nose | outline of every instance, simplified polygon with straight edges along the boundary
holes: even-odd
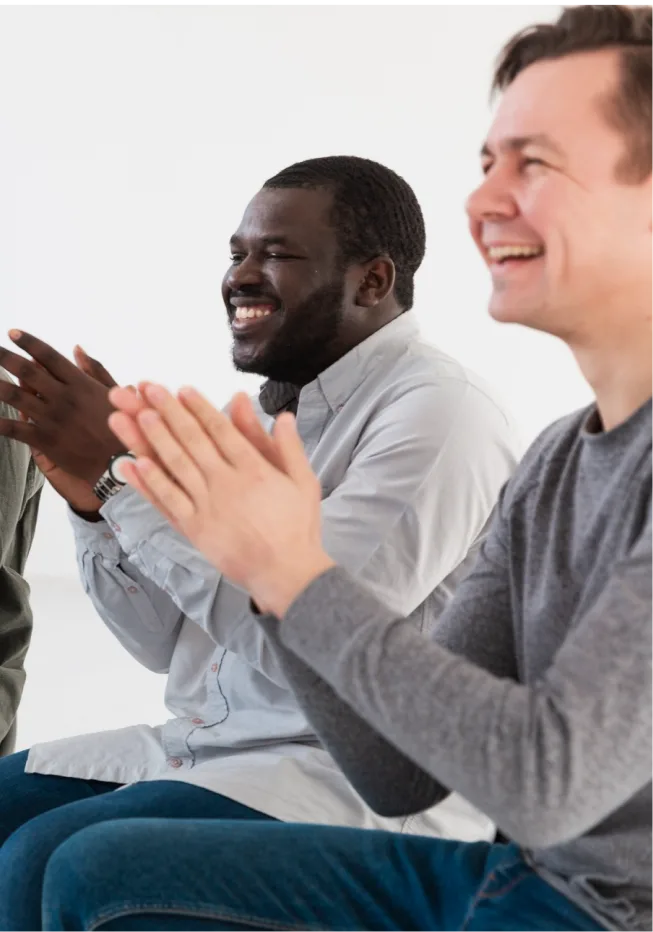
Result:
[[[230,267],[225,278],[225,282],[230,289],[235,290],[247,286],[259,285],[262,281],[263,277],[261,265],[252,254],[248,254]]]
[[[482,182],[467,199],[465,207],[471,224],[476,225],[488,220],[504,220],[513,219],[518,213],[518,207],[509,184],[503,173],[496,168],[489,171]]]

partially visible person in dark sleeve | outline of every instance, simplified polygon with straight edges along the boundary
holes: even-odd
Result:
[[[28,448],[15,441],[0,436],[0,757],[13,752],[16,735],[16,716],[25,681],[24,661],[31,637],[32,617],[29,601],[29,586],[22,575],[35,531],[42,477],[30,455]],[[0,402],[0,417],[19,417],[13,409]],[[0,368],[0,378],[8,380],[7,374]]]

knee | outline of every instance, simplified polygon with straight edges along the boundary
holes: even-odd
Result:
[[[25,768],[28,756],[27,750],[0,757],[0,847],[20,827],[21,819],[22,802],[25,791]]]
[[[49,858],[44,875],[42,899],[43,930],[95,929],[107,915],[120,910],[120,904],[114,903],[115,891],[121,889],[120,876],[124,868],[125,844],[123,833],[126,827],[121,820],[99,823],[81,829],[59,845]]]
[[[21,751],[7,754],[2,752],[4,745],[0,744],[0,780],[4,781],[12,780],[24,773],[27,762],[29,751]]]
[[[50,855],[61,839],[48,830],[47,820],[40,815],[28,820],[9,835],[0,848],[0,883],[4,889],[11,889],[16,883],[28,878],[32,880],[36,874],[41,873]]]

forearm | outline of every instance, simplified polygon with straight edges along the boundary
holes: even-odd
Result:
[[[279,638],[279,622],[274,616],[260,616],[259,621],[269,641],[274,647],[287,680],[310,725],[358,793],[373,810],[386,817],[403,816],[423,811],[443,800],[449,794],[431,776],[391,744],[353,710],[318,674],[291,651],[283,646]]]
[[[82,584],[94,607],[106,626],[127,651],[140,663],[154,672],[164,673],[168,671],[182,621],[181,613],[169,596],[131,565],[110,528],[105,522],[90,524],[72,514],[70,518],[75,534],[78,567]]]
[[[155,509],[128,489],[102,508],[102,523],[88,523],[72,513],[70,519],[75,532],[80,572],[84,586],[100,617],[132,656],[154,672],[167,672],[183,618],[187,618],[206,632],[214,642],[235,653],[274,682],[283,686],[287,685],[276,656],[252,616],[247,595],[227,581],[189,542],[175,531]]]
[[[607,670],[604,651],[587,678],[588,643],[568,646],[565,654],[538,684],[531,687],[497,677],[420,635],[385,609],[343,571],[336,568],[319,577],[293,604],[279,627],[282,642],[317,673],[376,730],[443,785],[457,791],[496,822],[504,832],[521,844],[536,847],[554,844],[582,833],[645,783],[650,762],[650,702],[647,715],[621,687],[615,670]],[[619,623],[604,623],[602,637],[614,639],[615,649],[607,658],[619,666]],[[597,733],[594,710],[606,704],[611,708],[611,727]],[[629,660],[634,675],[646,680],[646,655]]]

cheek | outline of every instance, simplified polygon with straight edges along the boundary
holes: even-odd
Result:
[[[292,268],[289,263],[270,270],[268,277],[268,283],[287,310],[292,311],[297,307],[302,305],[310,296],[314,290],[312,278],[305,270],[301,272]]]
[[[270,280],[278,292],[286,295],[290,304],[291,298],[293,304],[301,303],[310,297],[316,291],[332,284],[333,280],[333,274],[329,274],[325,269],[308,262],[285,264],[271,271]]]
[[[543,233],[551,216],[555,216],[559,208],[561,194],[559,186],[543,175],[532,181],[520,191],[517,201],[520,213],[527,225],[535,232]]]
[[[526,231],[537,241],[544,245],[549,263],[562,262],[562,254],[570,249],[588,223],[584,203],[585,197],[579,197],[559,175],[547,174],[533,180],[520,194],[518,201],[519,210]]]

